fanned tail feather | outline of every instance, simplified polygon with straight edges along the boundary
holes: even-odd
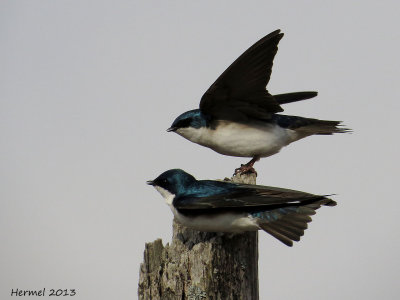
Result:
[[[308,228],[308,223],[312,221],[310,216],[315,214],[315,211],[322,206],[335,206],[336,202],[328,198],[323,197],[322,199],[312,200],[308,200],[295,206],[291,206],[284,208],[275,209],[270,211],[266,211],[262,215],[258,214],[260,220],[259,227],[289,247],[293,246],[293,241],[300,241],[300,237],[304,235],[304,230]]]

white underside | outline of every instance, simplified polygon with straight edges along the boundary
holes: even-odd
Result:
[[[169,205],[177,221],[185,226],[201,231],[216,232],[232,232],[255,231],[260,229],[255,219],[250,216],[246,213],[229,213],[210,215],[212,216],[205,215],[193,217],[193,216],[188,217],[179,213],[172,204],[175,195],[162,188],[156,185],[155,187],[165,199],[167,204]]]
[[[283,128],[274,124],[262,122],[255,123],[250,126],[239,123],[228,121],[219,121],[215,129],[203,127],[197,129],[192,127],[178,129],[176,133],[193,142],[210,148],[217,152],[225,155],[241,157],[252,157],[256,156],[265,157],[272,155],[279,152],[281,148],[302,137],[296,131]]]

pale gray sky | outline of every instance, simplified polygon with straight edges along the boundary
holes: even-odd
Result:
[[[172,214],[159,194],[144,183],[168,169],[180,167],[200,179],[229,177],[235,168],[248,160],[223,156],[187,141],[175,134],[165,132],[176,116],[187,110],[197,108],[201,96],[227,66],[258,39],[279,27],[285,34],[276,57],[269,89],[272,93],[319,90],[318,98],[284,106],[287,114],[343,121],[355,131],[353,135],[316,136],[292,144],[273,157],[262,159],[256,166],[259,184],[277,186],[324,194],[336,193],[337,208],[321,208],[300,243],[289,249],[267,234],[260,233],[260,299],[394,299],[399,295],[400,247],[399,202],[396,190],[399,178],[398,142],[400,25],[398,1],[198,1],[0,1],[0,138],[1,187],[0,234],[0,299],[9,299],[11,288],[30,289],[50,288],[77,289],[76,299],[136,299],[139,266],[145,243],[160,237],[170,242]]]

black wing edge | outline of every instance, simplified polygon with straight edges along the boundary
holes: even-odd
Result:
[[[256,104],[255,108],[248,110],[243,113],[258,117],[260,114],[260,110],[265,110],[269,113],[283,112],[283,110],[273,96],[270,95],[266,89],[266,85],[268,84],[272,70],[273,60],[278,49],[278,43],[284,34],[278,29],[265,36],[249,48],[232,63],[217,79],[204,94],[201,99],[199,107],[204,112],[211,115],[216,115],[219,113],[214,110],[221,110],[225,105],[229,105],[226,98],[232,96],[231,89],[238,90],[237,80],[242,80],[246,78],[243,84],[243,93],[244,91],[248,99],[241,99],[250,104]],[[257,48],[265,46],[265,51],[257,50]],[[267,41],[275,39],[274,44],[269,44]],[[259,63],[264,61],[264,65],[262,69]],[[256,86],[256,90],[247,90]],[[256,64],[259,68],[253,69]],[[271,56],[265,56],[267,52]],[[244,95],[238,95],[240,99]]]
[[[317,96],[319,92],[313,91],[305,91],[301,92],[297,92],[281,94],[275,95],[273,96],[275,99],[280,105],[295,102],[313,98]]]

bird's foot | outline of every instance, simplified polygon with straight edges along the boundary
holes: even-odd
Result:
[[[241,167],[236,169],[235,170],[234,177],[235,175],[250,174],[255,174],[257,177],[257,173],[253,167],[254,163],[260,160],[260,156],[255,155],[247,164],[241,164]]]
[[[236,168],[234,174],[235,175],[247,174],[251,174],[254,173],[257,177],[257,173],[253,166],[248,164],[241,164],[241,166],[240,168]]]

